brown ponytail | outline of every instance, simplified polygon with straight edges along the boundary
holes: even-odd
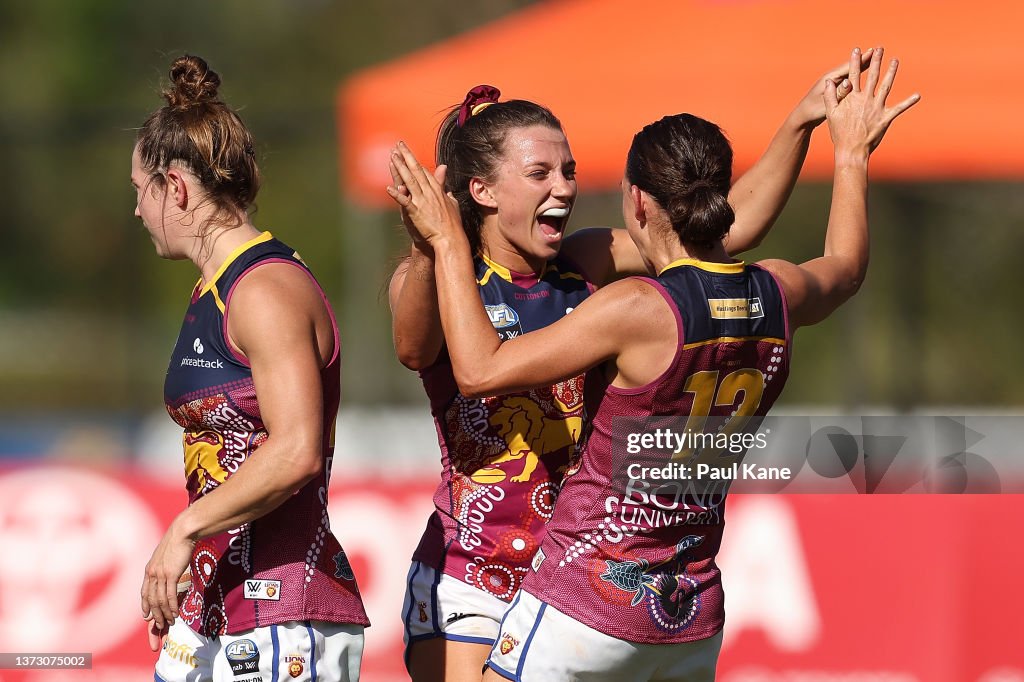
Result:
[[[483,223],[483,211],[470,194],[469,182],[474,176],[489,181],[493,180],[505,152],[504,146],[507,135],[512,129],[543,125],[562,132],[561,123],[550,110],[538,104],[525,100],[497,101],[500,94],[493,86],[478,86],[469,92],[465,102],[452,108],[440,126],[436,143],[436,163],[448,165],[445,187],[458,201],[461,219],[474,254],[478,254],[481,247],[481,230]],[[478,91],[485,94],[484,99],[473,100],[471,96]]]
[[[186,55],[175,59],[170,68],[170,86],[162,93],[167,105],[150,114],[138,132],[137,143],[143,167],[151,173],[161,174],[176,162],[196,176],[221,213],[230,214],[248,210],[254,201],[261,182],[251,135],[237,114],[217,97],[221,79],[201,57]]]
[[[717,125],[686,113],[666,117],[645,127],[635,135],[627,157],[626,174],[627,180],[652,196],[667,213],[673,228],[682,242],[691,243],[702,248],[709,248],[726,235],[736,217],[727,199],[731,183],[732,157],[731,146]]]

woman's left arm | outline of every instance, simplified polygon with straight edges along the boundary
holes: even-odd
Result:
[[[811,134],[825,119],[823,100],[824,84],[826,79],[837,85],[837,96],[840,101],[851,90],[847,77],[850,65],[846,62],[819,78],[788,116],[771,140],[767,149],[754,165],[731,186],[728,199],[735,212],[735,222],[723,241],[728,253],[733,256],[757,247],[768,233],[781,213],[793,190],[808,151]],[[600,228],[585,228],[566,236],[562,252],[581,268],[592,283],[599,287],[626,276],[646,273],[646,266],[636,247],[624,229]],[[872,50],[863,53],[863,65],[869,61]]]
[[[791,194],[805,160],[813,130],[826,120],[823,100],[824,84],[826,80],[836,85],[836,93],[839,101],[850,92],[851,86],[847,77],[850,72],[850,65],[847,61],[820,77],[795,107],[772,138],[767,149],[757,162],[731,186],[728,198],[735,211],[735,221],[724,241],[727,250],[732,256],[757,247],[768,233],[783,209]],[[862,65],[868,63],[873,52],[869,49],[862,54]]]
[[[323,399],[320,371],[333,352],[334,336],[329,314],[317,288],[302,270],[289,264],[265,264],[240,279],[232,295],[227,327],[230,340],[247,358],[251,366],[255,388],[268,438],[224,483],[189,506],[176,517],[158,545],[146,567],[142,593],[142,611],[153,613],[153,625],[159,630],[170,624],[178,614],[176,583],[188,565],[196,541],[260,518],[280,505],[322,471]]]

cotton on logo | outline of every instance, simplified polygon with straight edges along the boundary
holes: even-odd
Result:
[[[201,342],[200,338],[197,337],[194,342],[193,347],[194,351],[198,354],[202,354],[204,350],[204,347]]]
[[[0,599],[0,640],[7,649],[27,651],[90,651],[98,656],[139,630],[139,590],[146,561],[161,536],[155,519],[148,507],[131,492],[112,479],[86,471],[55,467],[21,469],[0,477]]]

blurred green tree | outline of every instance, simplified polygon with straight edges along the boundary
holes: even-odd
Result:
[[[164,367],[195,273],[191,265],[158,262],[143,228],[132,214],[134,196],[127,180],[134,129],[161,102],[158,92],[172,58],[186,51],[204,56],[224,78],[223,94],[254,130],[266,182],[258,202],[256,223],[299,247],[339,310],[345,347],[345,401],[375,403],[424,400],[415,376],[393,360],[383,288],[406,239],[394,212],[366,213],[346,204],[339,190],[334,99],[339,82],[353,72],[470,29],[528,5],[530,1],[390,0],[368,3],[321,0],[281,0],[163,3],[98,0],[88,2],[0,0],[0,135],[4,249],[0,255],[0,404],[5,412],[56,408],[146,411],[158,408]],[[1024,197],[1015,183],[880,184],[872,188],[873,262],[863,292],[830,323],[803,331],[786,402],[845,405],[1024,404],[1015,340],[1022,334],[1014,259],[1024,238]],[[811,258],[819,252],[829,202],[829,185],[801,184],[766,244],[749,257]],[[595,194],[579,202],[573,225],[618,224],[619,198]]]

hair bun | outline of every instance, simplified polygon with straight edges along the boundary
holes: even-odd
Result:
[[[215,101],[217,97],[217,92],[221,82],[219,75],[209,67],[207,63],[200,57],[189,55],[185,55],[176,59],[172,64],[170,74],[173,88],[166,90],[163,94],[169,105],[173,108],[186,108],[208,101]]]

